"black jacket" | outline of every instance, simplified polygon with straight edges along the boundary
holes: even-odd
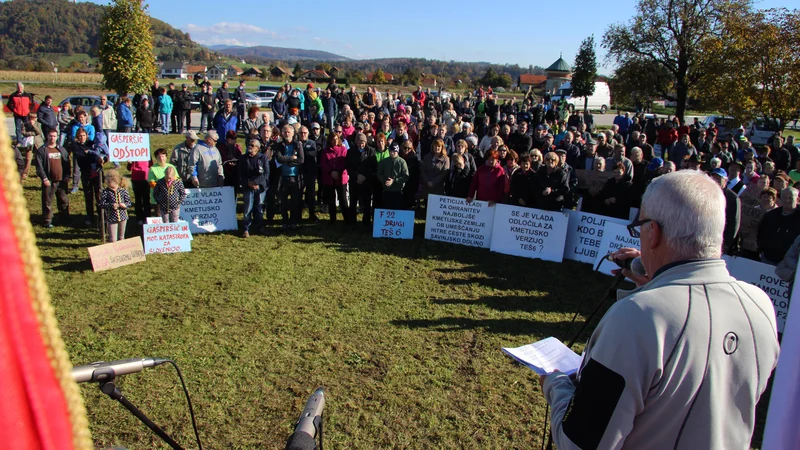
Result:
[[[191,103],[193,96],[191,92],[187,91],[178,91],[175,98],[175,109],[182,110],[187,110],[185,111],[191,110]]]
[[[369,146],[365,147],[363,151],[360,151],[354,146],[348,150],[346,157],[346,167],[348,174],[350,184],[357,183],[357,176],[362,175],[366,177],[365,185],[370,184],[377,178],[377,161],[375,149]]]
[[[510,135],[508,146],[516,152],[521,155],[521,154],[529,152],[532,147],[532,137],[529,135],[517,132]]]
[[[514,205],[521,205],[518,200],[523,200],[526,204],[523,206],[531,207],[536,203],[533,195],[537,184],[537,172],[530,170],[526,172],[521,169],[518,169],[511,178],[510,183],[509,200],[509,204]]]
[[[213,94],[208,92],[201,94],[200,99],[201,108],[201,112],[206,113],[210,113],[214,112],[214,98]]]
[[[320,148],[318,148],[317,143],[313,140],[309,139],[301,143],[303,148],[304,156],[304,172],[306,176],[311,175],[316,177],[319,166],[319,152]]]
[[[608,180],[600,192],[598,200],[598,207],[602,215],[626,220],[629,218],[630,208],[634,192],[631,177],[624,174],[622,178],[619,182],[613,177]],[[614,204],[606,205],[605,201],[612,198],[616,199]]]
[[[757,240],[757,244],[759,252],[763,252],[766,259],[776,264],[782,261],[786,253],[794,241],[800,234],[800,209],[796,209],[793,213],[787,216],[783,215],[783,209],[779,207],[765,214],[758,227]]]
[[[242,189],[249,189],[248,182],[254,182],[259,185],[259,190],[263,192],[267,190],[269,185],[268,182],[270,172],[269,163],[265,154],[259,152],[254,156],[250,156],[248,152],[241,156],[237,165],[240,184]]]
[[[146,129],[153,128],[154,122],[154,114],[153,110],[149,108],[145,108],[144,106],[140,106],[136,112],[136,118],[139,123],[139,127]]]
[[[723,234],[723,254],[733,255],[736,250],[741,219],[741,205],[739,197],[734,192],[729,189],[723,189],[726,201],[726,219]]]
[[[547,167],[543,166],[537,173],[536,182],[534,189],[535,207],[546,210],[553,211],[561,211],[564,204],[564,196],[569,190],[569,185],[568,174],[560,168],[556,168],[552,173],[547,173]],[[551,191],[548,195],[544,195],[544,190],[549,187]]]

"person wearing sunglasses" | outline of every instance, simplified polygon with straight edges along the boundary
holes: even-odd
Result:
[[[640,256],[645,275],[623,270],[639,287],[631,291],[618,291],[616,303],[608,310],[589,339],[575,380],[560,372],[540,377],[545,398],[551,407],[552,438],[559,449],[615,448],[648,449],[748,449],[755,424],[755,408],[777,363],[779,350],[773,304],[764,290],[731,277],[724,260],[720,259],[725,223],[725,198],[719,185],[700,171],[679,171],[654,179],[643,196],[639,219],[628,227],[632,236],[639,236],[641,251],[625,247],[611,255],[618,261]]]

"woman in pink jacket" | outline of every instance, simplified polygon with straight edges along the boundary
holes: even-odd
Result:
[[[486,155],[486,164],[478,168],[472,180],[466,201],[470,203],[476,198],[480,201],[487,201],[489,206],[504,202],[508,191],[508,180],[503,169],[500,164],[499,159],[499,152],[496,150],[491,150]]]
[[[324,198],[329,210],[331,224],[336,222],[337,218],[337,207],[336,198],[343,212],[347,210],[348,206],[345,190],[348,182],[348,175],[346,169],[346,158],[347,150],[342,143],[342,138],[340,132],[334,132],[329,135],[325,148],[322,153],[320,160]]]
[[[150,215],[151,211],[150,194],[150,186],[148,182],[148,176],[152,161],[137,161],[135,162],[129,162],[127,167],[131,174],[135,205],[135,212],[138,224],[143,224]]]

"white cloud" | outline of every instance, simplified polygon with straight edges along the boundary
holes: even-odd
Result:
[[[215,35],[201,38],[194,38],[195,41],[202,45],[218,45],[241,46],[253,46],[260,45],[256,42],[244,41],[234,38],[227,38]]]
[[[328,40],[318,37],[314,37],[313,40],[318,43],[322,45],[330,45],[334,43]]]
[[[199,40],[202,39],[204,34],[224,35],[258,35],[267,36],[273,39],[279,40],[290,39],[290,37],[278,33],[274,31],[253,25],[244,23],[220,22],[209,26],[202,26],[194,24],[187,24],[184,30]]]

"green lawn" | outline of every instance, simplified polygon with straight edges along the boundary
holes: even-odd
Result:
[[[97,234],[86,229],[60,226],[47,230],[41,228],[38,181],[32,176],[24,185],[53,302],[66,345],[74,364],[146,356],[170,356],[180,364],[188,383],[206,449],[282,448],[309,394],[318,386],[326,386],[325,445],[346,449],[421,448],[539,448],[545,404],[535,374],[501,353],[501,346],[519,346],[551,335],[562,339],[571,334],[569,322],[576,309],[587,313],[604,292],[611,278],[592,272],[590,266],[567,261],[559,265],[422,239],[423,227],[418,222],[414,241],[376,240],[367,233],[340,226],[306,225],[296,232],[283,234],[271,227],[268,235],[241,239],[236,232],[195,236],[191,253],[147,257],[148,261],[106,272],[92,273],[85,248],[98,242]],[[185,446],[194,448],[188,412],[174,372],[167,365],[121,378],[119,384],[126,396]],[[82,386],[96,447],[122,446],[132,449],[167,448],[121,406],[99,393],[97,387]],[[172,145],[181,138],[152,135],[153,147]],[[73,215],[83,213],[82,195],[71,195]],[[133,223],[128,236],[138,234]]]

